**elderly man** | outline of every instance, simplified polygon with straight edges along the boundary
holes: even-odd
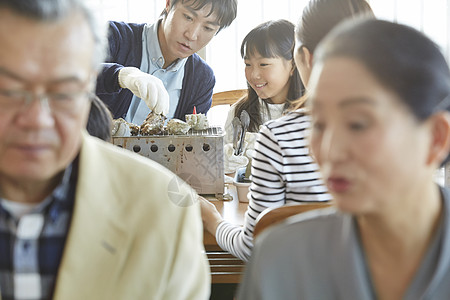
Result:
[[[89,96],[95,85],[96,74],[102,58],[102,38],[89,11],[80,0],[0,0],[0,267],[0,298],[9,299],[208,299],[210,281],[202,241],[202,228],[199,208],[193,191],[173,174],[150,160],[133,154],[87,135],[85,128],[90,106]]]

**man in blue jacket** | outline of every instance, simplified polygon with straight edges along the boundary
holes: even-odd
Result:
[[[215,84],[215,79],[212,69],[195,53],[205,46],[223,28],[229,26],[236,17],[237,7],[237,0],[166,0],[166,5],[161,17],[155,24],[139,24],[119,22],[110,22],[109,35],[109,56],[98,78],[96,93],[112,111],[114,118],[122,117],[128,121],[140,125],[150,111],[163,114],[170,118],[176,118],[184,120],[186,114],[191,114],[195,105],[197,113],[206,113],[211,105],[213,88]]]

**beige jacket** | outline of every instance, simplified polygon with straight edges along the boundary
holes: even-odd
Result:
[[[70,300],[107,299],[135,300],[142,299],[166,299],[170,300],[193,299],[209,299],[210,283],[209,267],[204,252],[202,237],[203,232],[199,207],[193,191],[185,184],[181,184],[180,191],[173,190],[179,185],[172,173],[151,160],[91,137],[85,134],[81,151],[79,177],[76,192],[75,206],[72,221],[56,283],[54,299]],[[177,200],[177,195],[182,195],[184,207],[174,204]]]

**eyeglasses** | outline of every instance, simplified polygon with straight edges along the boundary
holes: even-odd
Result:
[[[48,93],[37,95],[25,90],[12,90],[0,89],[0,107],[3,111],[16,112],[21,110],[31,104],[34,99],[38,99],[43,107],[47,108],[51,111],[57,113],[75,113],[84,99],[90,100],[90,93],[86,91],[82,91],[70,93]]]

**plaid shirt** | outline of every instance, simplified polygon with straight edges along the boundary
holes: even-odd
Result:
[[[62,181],[56,188],[51,195],[38,205],[29,213],[16,220],[5,208],[0,205],[0,290],[2,300],[51,299],[53,293],[58,270],[63,252],[73,210],[77,173],[77,162],[75,162],[65,170]]]

